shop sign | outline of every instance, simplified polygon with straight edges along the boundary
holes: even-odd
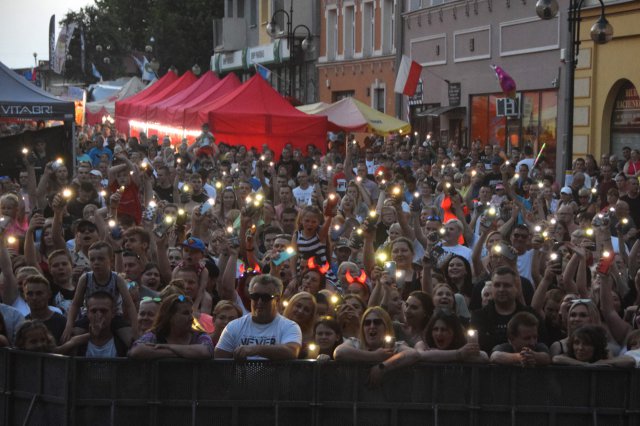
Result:
[[[266,64],[275,62],[275,57],[274,44],[270,42],[270,44],[253,47],[248,48],[246,54],[246,61],[248,68],[255,64]]]
[[[408,102],[410,106],[418,105],[422,105],[423,103],[423,82],[421,78],[420,78],[417,86],[415,94],[409,98]]]
[[[521,105],[521,93],[517,93],[515,98],[496,98],[496,116],[499,117],[503,116],[515,118],[520,117]]]
[[[632,128],[636,128],[640,127],[640,96],[639,96],[636,88],[632,85],[628,85],[624,90],[624,92],[616,98],[613,116],[613,127],[617,129]]]
[[[460,106],[461,98],[461,83],[448,83],[448,90],[449,106],[455,107]]]
[[[217,56],[214,62],[216,66],[215,72],[222,73],[229,71],[243,68],[244,60],[243,53],[246,51],[242,50],[236,50],[236,51],[221,53],[216,53],[215,56]]]

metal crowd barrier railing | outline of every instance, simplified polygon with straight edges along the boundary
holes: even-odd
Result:
[[[256,362],[239,363],[220,361],[194,362],[179,360],[140,361],[124,359],[101,360],[37,354],[3,349],[0,353],[0,425],[135,425],[231,425],[235,426],[268,425],[332,426],[409,425],[640,425],[640,371],[609,368],[582,368],[552,367],[527,369],[498,366],[448,365],[420,365],[388,374],[379,388],[368,387],[368,365],[346,363],[303,361],[284,363]]]

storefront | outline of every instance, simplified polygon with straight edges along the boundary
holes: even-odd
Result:
[[[640,99],[636,88],[629,80],[621,86],[615,99],[611,122],[611,152],[621,152],[623,147],[631,147],[640,148]]]
[[[601,155],[614,154],[621,159],[622,147],[640,148],[640,101],[637,90],[640,85],[640,68],[636,54],[640,49],[640,27],[637,23],[640,18],[640,4],[636,2],[619,2],[606,5],[606,16],[614,31],[613,39],[606,44],[596,45],[591,40],[588,30],[599,17],[600,9],[596,8],[587,11],[581,30],[581,39],[580,54],[575,77],[574,138],[574,158],[582,157],[588,153],[600,160]]]
[[[555,163],[557,144],[557,114],[558,94],[557,90],[519,91],[514,99],[508,99],[501,93],[482,95],[471,95],[470,128],[470,139],[475,140],[480,139],[483,144],[500,145],[507,153],[514,147],[522,148],[528,145],[537,153],[542,146],[546,144],[544,154],[551,165]]]

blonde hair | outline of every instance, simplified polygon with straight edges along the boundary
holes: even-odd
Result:
[[[296,294],[290,299],[288,304],[283,313],[283,316],[290,319],[296,302],[304,300],[310,300],[312,303],[312,312],[308,320],[303,324],[297,324],[300,326],[303,336],[313,331],[313,327],[316,319],[317,305],[315,297],[311,294],[307,292],[303,291]]]

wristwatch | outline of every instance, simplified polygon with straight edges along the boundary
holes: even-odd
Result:
[[[384,370],[386,367],[384,363],[382,362],[378,364],[378,368],[381,370]]]

